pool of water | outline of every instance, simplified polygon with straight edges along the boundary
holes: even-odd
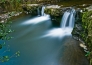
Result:
[[[59,28],[55,28],[52,24],[50,19],[47,15],[47,18],[43,16],[42,18],[40,17],[32,17],[28,15],[29,16],[25,16],[21,18],[19,18],[13,21],[14,22],[10,25],[12,25],[12,29],[16,31],[12,33],[11,32],[10,36],[15,37],[9,41],[7,41],[7,44],[11,45],[10,46],[11,51],[7,53],[7,54],[11,55],[17,51],[20,51],[20,57],[16,58],[16,57],[11,58],[9,62],[1,63],[0,64],[1,65],[88,65],[88,61],[87,60],[84,56],[84,54],[80,49],[77,44],[78,43],[77,41],[72,39],[72,35],[64,35],[65,32]],[[71,61],[68,61],[69,60]]]

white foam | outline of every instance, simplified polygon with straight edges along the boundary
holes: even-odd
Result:
[[[65,28],[55,28],[50,30],[46,32],[46,34],[41,37],[57,37],[61,38],[65,36],[66,35],[71,35],[72,29],[73,28],[67,28],[69,27]]]
[[[32,19],[26,21],[21,24],[27,25],[25,24],[36,24],[42,22],[46,20],[49,20],[50,19],[49,15],[45,15],[47,16],[36,17]]]

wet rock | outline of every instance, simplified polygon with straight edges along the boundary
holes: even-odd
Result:
[[[87,57],[90,61],[90,65],[92,65],[92,59],[91,61],[92,57],[92,52],[91,54],[92,50],[92,13],[91,9],[87,9],[89,10],[82,13],[82,17],[79,17],[82,19],[80,23],[79,22],[77,19],[77,23],[76,21],[75,26],[73,32],[72,33],[74,37],[75,35],[80,39],[78,39],[82,44],[79,45],[84,49],[84,50],[86,53],[85,57],[86,55]],[[75,39],[77,39],[76,37]],[[91,7],[92,7],[92,6],[91,5]],[[78,32],[79,32],[79,33],[78,34]]]
[[[92,58],[90,61],[90,65],[92,65]]]
[[[52,8],[55,9],[53,8],[58,9],[62,6],[55,5],[51,5],[46,7],[47,8]]]
[[[73,35],[73,38],[77,40],[79,40],[79,39],[78,35]]]
[[[27,4],[27,6],[39,6],[39,4]]]
[[[3,10],[0,6],[0,15],[3,11]]]
[[[86,8],[88,11],[92,11],[92,5]]]
[[[87,50],[87,46],[85,44],[81,43],[80,42],[80,47],[81,47],[85,50]]]
[[[38,7],[40,7],[40,5],[38,4],[24,4],[23,3],[22,8],[24,12],[24,13],[28,14],[37,15],[38,14],[37,11]]]
[[[18,15],[22,14],[22,12],[18,12],[12,11],[14,12],[10,12],[3,14],[0,15],[0,21],[1,23],[5,22],[8,18],[10,18],[14,16],[20,16]]]
[[[78,29],[80,32],[82,29],[82,28],[81,24],[77,24],[75,25],[76,29]]]
[[[53,8],[46,8],[45,11],[45,13],[55,16],[59,16],[63,14],[62,13],[61,9]]]

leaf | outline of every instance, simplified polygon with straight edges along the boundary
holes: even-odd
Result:
[[[2,45],[0,43],[0,49],[2,49]]]
[[[20,53],[20,51],[17,52]]]
[[[19,54],[17,52],[14,54]]]
[[[17,55],[20,56],[20,54]]]
[[[4,56],[5,58],[9,58],[9,56]]]

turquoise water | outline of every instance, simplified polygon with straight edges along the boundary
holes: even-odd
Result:
[[[80,50],[78,46],[74,46],[76,45],[74,44],[79,43],[74,40],[73,40],[71,35],[64,35],[65,32],[58,27],[59,28],[55,28],[52,24],[50,19],[48,18],[50,17],[45,18],[47,17],[37,17],[25,16],[21,18],[19,18],[13,21],[12,25],[12,29],[16,31],[12,33],[11,32],[10,36],[15,37],[9,41],[7,41],[7,44],[11,45],[10,46],[11,51],[5,54],[11,55],[17,51],[20,51],[20,57],[15,57],[11,58],[9,62],[1,63],[0,64],[0,65],[88,65],[87,59],[84,57],[82,52],[81,55],[75,54],[83,51]],[[79,50],[79,51],[72,54],[72,52],[76,51],[74,49]],[[69,61],[67,61],[68,57],[70,58],[71,62]],[[74,57],[70,57],[69,55],[74,56]],[[71,48],[72,44],[74,47]],[[77,55],[78,55],[78,58],[76,58]],[[74,61],[72,60],[75,59]],[[31,23],[30,21],[31,19]],[[68,48],[69,50],[67,50]],[[70,49],[69,48],[70,46]],[[68,52],[69,51],[71,52]],[[77,61],[77,64],[76,63]]]

